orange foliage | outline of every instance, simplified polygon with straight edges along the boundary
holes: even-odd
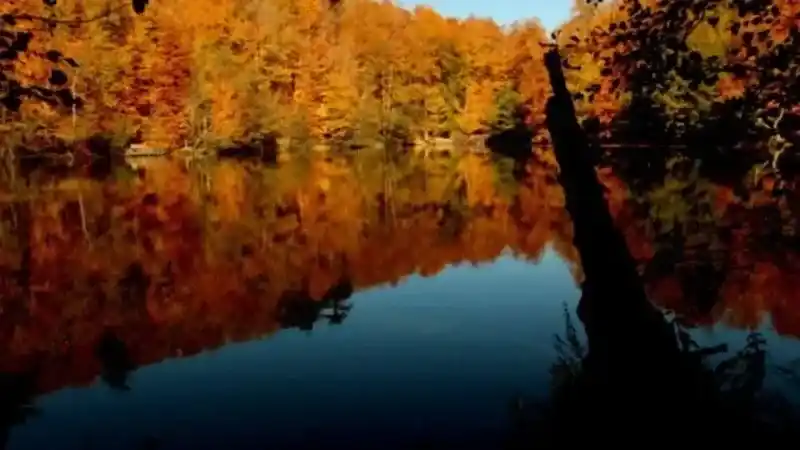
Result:
[[[326,139],[347,139],[356,135],[390,129],[403,131],[412,138],[428,134],[479,133],[488,131],[496,114],[496,96],[500,90],[514,84],[521,85],[530,108],[542,112],[547,87],[538,47],[545,33],[538,24],[527,24],[507,33],[492,21],[475,19],[459,21],[443,17],[429,8],[418,8],[412,13],[387,1],[347,0],[333,6],[326,0],[232,1],[178,0],[155,3],[137,18],[127,9],[116,10],[106,18],[78,27],[60,27],[54,36],[37,35],[36,48],[57,48],[79,59],[82,67],[69,74],[87,106],[75,124],[71,117],[37,106],[24,117],[33,122],[46,120],[48,131],[69,140],[104,132],[131,135],[138,131],[147,144],[174,147],[198,140],[247,140],[255,133],[275,132]],[[87,17],[104,11],[106,0],[64,0],[55,11],[66,16]],[[26,75],[41,82],[46,81],[47,67],[37,61],[23,61]],[[0,14],[16,7],[14,3],[0,5]],[[528,40],[521,48],[519,39]]]

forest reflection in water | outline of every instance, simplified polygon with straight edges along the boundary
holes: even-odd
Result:
[[[115,390],[132,389],[126,379],[136,368],[274,334],[282,329],[312,330],[320,321],[347,326],[354,293],[381,286],[395,286],[414,276],[433,277],[454,264],[502,261],[504,255],[537,262],[552,250],[571,272],[564,294],[570,295],[582,278],[562,191],[551,168],[530,164],[523,177],[513,171],[511,162],[470,154],[451,159],[385,161],[382,154],[364,153],[356,157],[304,157],[273,167],[226,162],[189,164],[180,160],[157,159],[137,169],[123,168],[104,180],[74,175],[52,177],[42,172],[0,184],[0,329],[4,398],[1,414],[5,429],[32,416],[37,395],[92,383],[98,377]],[[779,197],[763,191],[743,193],[700,177],[693,165],[676,164],[659,184],[630,188],[608,171],[601,171],[612,213],[638,263],[651,301],[670,315],[684,338],[710,348],[727,343],[727,350],[710,361],[733,379],[745,373],[749,389],[778,389],[783,398],[793,399],[800,329],[800,263],[795,220],[800,202],[791,192]],[[554,387],[579,369],[583,345],[571,305],[554,326],[560,336],[551,362]],[[559,312],[568,298],[547,298]],[[483,302],[509,306],[488,295]],[[483,290],[505,292],[489,284]]]

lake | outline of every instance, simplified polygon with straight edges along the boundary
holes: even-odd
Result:
[[[5,177],[0,189],[0,339],[2,343],[0,425],[8,449],[169,448],[503,448],[517,436],[520,413],[547,403],[555,386],[579,366],[588,345],[576,313],[583,277],[563,194],[552,170],[535,164],[515,173],[510,162],[476,154],[441,160],[393,159],[367,153],[357,157],[305,157],[274,166],[165,159],[141,160],[100,177],[77,173]],[[651,302],[700,346],[728,346],[708,361],[709,366],[743,355],[760,354],[758,393],[773,393],[789,405],[798,404],[800,359],[800,246],[795,234],[798,198],[760,191],[743,195],[691,172],[670,173],[657,184],[633,188],[604,170],[609,207],[637,262]]]

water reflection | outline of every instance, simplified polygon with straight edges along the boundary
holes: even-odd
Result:
[[[651,298],[659,305],[678,314],[684,323],[697,326],[709,326],[722,323],[735,328],[755,330],[767,325],[783,336],[800,336],[797,295],[800,247],[797,237],[797,220],[800,202],[795,189],[776,195],[765,187],[741,191],[739,187],[714,183],[701,175],[699,165],[691,160],[674,160],[663,181],[645,186],[623,188],[619,181],[607,178],[612,190],[622,188],[624,194],[612,195],[611,206],[620,228],[624,233],[629,247],[636,256]]]
[[[254,341],[284,330],[268,340],[273,366],[294,390],[279,397],[289,404],[303,390],[331,397],[330,384],[343,393],[372,392],[364,401],[395,403],[404,412],[391,414],[392,420],[408,420],[424,408],[441,414],[458,406],[469,412],[441,421],[438,433],[453,442],[457,427],[483,421],[463,396],[488,396],[485,385],[504,380],[494,372],[524,366],[502,392],[490,389],[495,400],[506,401],[524,374],[538,397],[557,396],[576,379],[587,349],[574,318],[576,285],[583,280],[564,197],[551,169],[531,165],[523,178],[514,176],[513,165],[474,154],[447,161],[409,159],[390,162],[366,153],[359,156],[298,159],[276,167],[238,163],[188,164],[182,161],[154,160],[135,170],[118,170],[107,179],[31,175],[25,183],[0,183],[0,342],[4,349],[0,370],[29,383],[3,404],[4,430],[26,417],[32,396],[59,391],[48,398],[52,404],[87,403],[86,415],[106,410],[108,401],[63,388],[90,385],[98,376],[107,387],[163,405],[149,394],[147,383],[168,385],[163,376],[196,376],[199,367],[189,357],[182,367],[156,363],[222,347],[236,355],[230,343]],[[663,181],[646,186],[628,186],[608,172],[602,174],[613,216],[634,255],[652,303],[675,317],[672,324],[688,349],[704,359],[720,385],[757,392],[767,387],[789,393],[800,323],[800,305],[794,305],[798,267],[794,222],[797,199],[754,191],[739,197],[732,188],[703,179],[691,165],[676,164]],[[462,290],[425,291],[425,298],[406,319],[385,316],[403,303],[391,301],[390,291],[402,296],[408,280],[448,280],[447,267],[495,262],[449,283],[466,286]],[[242,370],[248,358],[203,355],[207,365],[224,366],[243,381],[236,402],[229,402],[227,411],[235,417],[244,396],[265,400],[252,374]],[[530,341],[547,353],[528,366],[489,345],[509,345],[498,338]],[[545,265],[509,265],[505,259],[536,262],[555,254],[569,276],[557,278],[560,287],[548,291]],[[293,330],[321,334],[334,342],[338,323],[349,337],[324,357],[320,339],[304,346],[294,341]],[[182,406],[222,400],[216,377],[204,388],[182,389]],[[482,360],[448,390],[441,382],[457,376],[459,363],[445,352],[469,349]],[[503,310],[504,321],[472,323],[483,332],[447,324],[481,312]],[[313,419],[318,436],[347,436],[341,421],[331,420],[328,429]],[[349,386],[347,377],[371,367],[374,386]],[[427,389],[410,381],[430,364],[439,376]],[[395,332],[380,357],[362,348],[377,337]],[[331,360],[328,365],[292,362],[291,349]],[[347,417],[345,397],[326,403],[327,413]],[[415,342],[407,328],[392,330],[392,323],[417,324],[416,334],[429,337]],[[219,425],[248,436],[253,421]],[[523,305],[544,288],[548,293],[536,310]],[[209,410],[192,416],[193,426],[202,428],[213,414]],[[132,426],[131,441],[138,441],[154,428]],[[374,366],[353,367],[367,353]],[[374,429],[397,433],[388,423],[378,423]],[[377,393],[390,387],[405,393],[390,396]],[[562,333],[555,353],[551,337],[554,331]],[[140,409],[127,413],[142,421],[147,412]],[[566,333],[561,312],[568,300]],[[302,423],[301,411],[284,413]],[[416,399],[403,407],[402,394]],[[360,412],[376,410],[361,403]],[[433,403],[455,402],[437,409]],[[314,373],[328,381],[310,380]],[[457,340],[465,346],[447,347]]]
[[[2,260],[4,312],[0,325],[0,334],[11,354],[3,362],[5,370],[21,369],[33,359],[59,355],[59,370],[44,370],[45,374],[60,373],[61,380],[44,380],[48,390],[64,384],[88,383],[100,369],[92,351],[110,326],[127,345],[134,365],[148,364],[172,356],[185,356],[231,341],[247,340],[286,327],[308,328],[323,315],[338,323],[347,315],[346,299],[351,292],[387,283],[395,285],[411,274],[434,275],[450,263],[492,261],[507,247],[526,258],[537,259],[550,241],[567,260],[574,260],[569,224],[555,179],[533,178],[519,186],[503,185],[491,160],[474,156],[455,164],[389,166],[365,159],[354,162],[321,158],[293,163],[279,169],[223,163],[188,171],[179,161],[155,161],[134,177],[118,176],[113,183],[81,178],[58,179],[9,194],[15,201],[2,204],[3,230]]]

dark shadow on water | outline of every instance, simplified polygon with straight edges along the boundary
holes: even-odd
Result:
[[[508,128],[493,130],[486,140],[486,147],[494,154],[510,158],[515,161],[515,168],[524,167],[525,163],[531,159],[532,155],[532,143],[534,134],[530,127],[525,123],[526,112],[520,108],[517,108],[512,115],[512,125]]]
[[[120,391],[128,391],[132,388],[128,385],[129,374],[137,368],[132,361],[127,346],[123,340],[122,340],[111,331],[107,330],[102,336],[95,349],[95,355],[101,363],[102,367],[101,379],[112,389]]]
[[[0,373],[0,449],[7,448],[10,432],[13,427],[24,423],[39,413],[33,404],[34,397],[36,393],[36,373],[32,371],[23,373]]]
[[[40,147],[33,145],[34,150],[24,147],[20,147],[15,150],[16,171],[19,176],[30,182],[40,182],[46,180],[59,180],[76,177],[84,177],[96,180],[106,180],[116,168],[125,166],[124,157],[124,146],[110,137],[103,135],[94,135],[86,139],[77,141],[69,144],[59,141]]]
[[[486,143],[489,148],[493,153],[501,155],[517,160],[526,160],[530,158],[532,148],[531,141],[532,143],[533,134],[531,130],[523,125],[519,124],[516,127],[498,132],[489,136]]]
[[[296,328],[306,331],[311,331],[315,323],[322,318],[327,319],[329,324],[334,325],[342,324],[353,306],[345,302],[353,295],[353,285],[344,279],[332,287],[327,291],[321,300],[315,300],[306,293],[297,292],[285,294],[282,298],[278,309],[279,321],[283,328]]]
[[[263,163],[272,164],[277,163],[278,153],[278,136],[273,133],[268,133],[253,138],[245,142],[237,143],[217,149],[217,153],[218,157],[242,160],[249,159],[257,160]]]

